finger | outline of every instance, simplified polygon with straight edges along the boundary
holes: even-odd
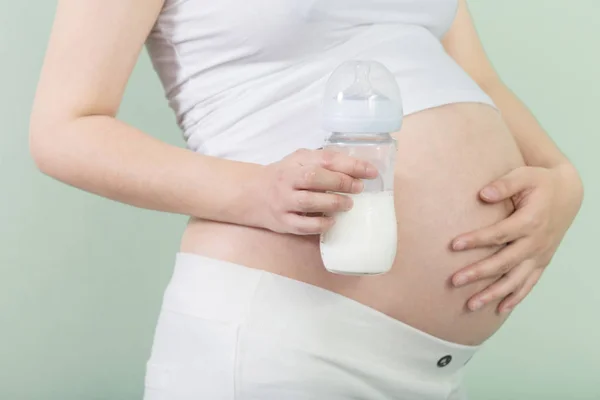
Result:
[[[533,289],[540,279],[544,270],[541,268],[536,268],[529,276],[521,288],[515,292],[511,294],[500,303],[497,310],[501,313],[508,313],[512,311],[516,306],[522,302],[525,298]]]
[[[363,182],[359,179],[352,178],[351,176],[339,172],[335,172],[316,166],[308,166],[301,169],[298,177],[294,183],[294,188],[298,189],[320,191],[329,191],[343,193],[360,193],[364,187]]]
[[[529,226],[529,218],[523,217],[519,210],[511,216],[497,223],[479,230],[468,233],[456,238],[453,242],[452,247],[455,251],[459,251],[482,247],[497,246],[501,246],[521,238],[525,236]]]
[[[289,233],[300,235],[315,235],[323,233],[332,227],[335,222],[333,218],[325,216],[319,217],[313,217],[303,216],[293,213],[289,213],[284,217],[284,221],[288,226]]]
[[[378,171],[374,165],[364,160],[349,156],[340,152],[324,150],[315,153],[317,154],[316,164],[331,171],[340,172],[355,178],[364,179],[372,179],[378,177]]]
[[[483,201],[494,203],[508,199],[522,191],[529,189],[535,186],[537,170],[531,167],[521,167],[513,170],[502,177],[491,183],[481,190],[480,195]]]
[[[350,197],[338,194],[328,193],[321,193],[301,190],[303,191],[294,191],[292,207],[289,211],[303,213],[332,213],[350,210],[354,204]]]
[[[453,284],[458,287],[480,280],[500,276],[505,274],[525,260],[528,256],[528,246],[526,240],[520,240],[504,247],[499,251],[487,258],[469,266],[455,273],[452,280]]]
[[[470,299],[467,304],[468,308],[472,311],[480,310],[488,304],[499,300],[508,296],[512,293],[517,292],[523,285],[534,268],[531,262],[525,261],[513,269],[507,274]]]

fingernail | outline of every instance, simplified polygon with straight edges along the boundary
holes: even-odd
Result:
[[[454,285],[458,287],[459,286],[461,286],[467,283],[468,279],[469,278],[465,275],[458,275],[454,280]]]
[[[345,203],[344,206],[344,210],[347,211],[351,210],[353,207],[353,203],[352,199],[348,198]]]
[[[362,192],[364,188],[364,183],[360,180],[357,179],[353,181],[352,186],[352,193],[353,193],[357,194]]]
[[[513,306],[507,306],[503,308],[501,312],[504,314],[511,312],[513,308]]]
[[[483,188],[482,195],[483,197],[489,200],[495,200],[499,198],[500,194],[498,190],[493,187],[488,187],[484,189]]]
[[[367,174],[370,176],[376,177],[378,174],[378,172],[376,168],[372,166],[368,165],[366,169]]]
[[[457,240],[453,245],[453,249],[458,251],[466,249],[467,245],[467,242],[463,240]]]
[[[480,309],[484,304],[482,300],[477,300],[473,302],[472,302],[470,307],[472,311],[476,311]]]

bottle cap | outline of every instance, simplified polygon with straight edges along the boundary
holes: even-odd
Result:
[[[374,61],[352,60],[342,64],[334,71],[327,82],[323,104],[323,128],[330,132],[351,133],[387,133],[399,131],[402,124],[403,112],[400,90],[393,74],[381,63]]]

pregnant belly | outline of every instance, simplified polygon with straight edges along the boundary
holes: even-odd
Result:
[[[450,283],[451,275],[461,268],[495,253],[497,248],[478,249],[465,252],[451,252],[450,243],[457,235],[492,224],[505,218],[514,210],[510,201],[495,205],[483,204],[478,197],[478,191],[494,179],[524,163],[514,140],[496,110],[483,104],[463,103],[430,109],[407,117],[401,131],[396,136],[398,143],[398,156],[395,177],[395,203],[398,222],[398,242],[396,259],[392,270],[385,275],[360,277],[334,275],[325,271],[320,257],[318,238],[283,235],[251,228],[196,220],[191,221],[183,238],[181,250],[221,259],[283,275],[331,290],[356,300],[428,333],[446,340],[466,344],[479,344],[495,332],[505,319],[496,312],[496,302],[477,312],[467,311],[466,301],[473,295],[492,283],[494,279],[479,282],[460,288],[453,288]]]

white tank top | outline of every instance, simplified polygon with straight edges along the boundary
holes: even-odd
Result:
[[[445,104],[459,102],[482,102],[494,106],[492,101],[443,49],[440,40],[452,24],[458,5],[458,0],[167,0],[147,41],[147,48],[154,66],[162,82],[170,106],[174,111],[189,148],[200,153],[235,160],[264,164],[276,161],[299,148],[320,148],[329,133],[321,129],[321,102],[326,81],[335,68],[345,61],[353,59],[369,59],[381,62],[395,75],[401,91],[405,115]]]

